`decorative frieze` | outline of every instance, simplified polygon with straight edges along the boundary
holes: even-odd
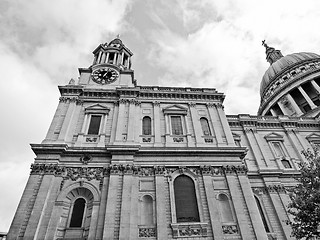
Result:
[[[173,232],[173,236],[174,238],[185,237],[206,237],[207,235],[207,223],[172,223],[171,225]]]
[[[151,137],[143,137],[142,140],[144,142],[151,142]]]
[[[96,137],[86,137],[86,142],[90,143],[93,142],[97,142],[98,138]]]
[[[224,234],[238,234],[239,230],[238,232],[238,229],[237,225],[222,225],[222,230]]]
[[[156,228],[154,227],[139,227],[139,238],[143,238],[156,237]]]
[[[110,174],[132,174],[142,176],[169,175],[177,171],[181,174],[188,172],[190,172],[196,175],[206,174],[207,175],[221,175],[231,173],[242,174],[247,172],[247,168],[243,165],[211,166],[208,165],[199,167],[195,166],[190,167],[188,166],[171,167],[161,166],[148,167],[132,165],[126,164],[128,165],[114,164],[109,166],[103,167],[87,167],[92,158],[90,155],[85,155],[80,158],[80,160],[85,166],[77,167],[67,166],[63,166],[56,164],[31,164],[31,174],[37,174],[41,175],[46,174],[52,174],[56,176],[62,176],[65,180],[69,179],[75,181],[81,178],[89,180],[89,181],[94,179],[99,180],[105,176],[107,176]]]
[[[184,141],[183,137],[173,137],[173,142],[179,142],[177,143],[182,142]]]

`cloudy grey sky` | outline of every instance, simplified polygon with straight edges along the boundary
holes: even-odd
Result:
[[[70,78],[78,78],[77,67],[89,67],[93,61],[92,52],[98,44],[111,41],[118,33],[126,46],[134,53],[133,68],[139,85],[149,85],[215,88],[226,94],[225,109],[227,114],[249,113],[256,114],[259,103],[259,87],[261,78],[268,67],[261,41],[265,38],[269,45],[281,50],[284,55],[303,51],[319,53],[320,39],[320,1],[316,0],[259,0],[202,0],[197,1],[179,0],[97,0],[93,1],[77,0],[57,0],[53,1],[39,0],[0,0],[0,85],[1,110],[0,167],[0,232],[8,230],[29,174],[29,168],[34,156],[28,143],[40,143],[44,138],[58,103],[59,94],[57,86],[67,84]]]

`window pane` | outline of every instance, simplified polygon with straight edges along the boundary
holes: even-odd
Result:
[[[285,156],[281,147],[280,143],[278,142],[273,142],[274,149],[277,157]]]
[[[290,162],[287,160],[283,160],[281,161],[285,169],[286,168],[292,168]]]
[[[193,181],[190,177],[183,175],[178,177],[177,177],[174,182],[174,190],[175,198],[176,212],[177,222],[198,222],[200,221],[198,209],[196,196],[195,189]]]
[[[144,117],[143,120],[143,135],[151,135],[151,118],[149,117]]]
[[[182,135],[183,133],[181,118],[180,116],[172,116],[171,118],[172,134],[175,135]]]
[[[101,121],[101,116],[93,116],[95,115],[91,116],[91,119],[88,131],[88,134],[97,135],[99,134],[100,123]]]
[[[200,121],[203,133],[203,135],[207,136],[211,135],[211,134],[208,121],[206,118],[201,118]]]
[[[70,222],[70,227],[82,227],[83,216],[84,214],[85,204],[85,200],[82,198],[78,198],[74,203],[72,214]]]

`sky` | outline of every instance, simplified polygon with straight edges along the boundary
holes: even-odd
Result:
[[[58,103],[59,96],[58,85],[66,85],[71,78],[78,79],[78,68],[87,68],[92,64],[93,58],[92,51],[101,43],[109,42],[119,34],[124,44],[133,52],[132,65],[138,85],[214,88],[226,95],[224,103],[226,114],[246,113],[256,115],[260,100],[259,91],[261,78],[269,65],[265,59],[265,50],[261,43],[264,38],[269,45],[282,51],[283,55],[298,52],[311,52],[320,53],[320,31],[317,30],[320,23],[320,1],[316,0],[259,0],[200,0],[196,1],[180,0],[96,0],[92,1],[78,0],[0,0],[0,110],[1,114],[0,131],[3,135],[0,139],[0,232],[7,232],[9,228],[30,172],[29,168],[35,157],[30,147],[29,143],[41,143],[46,134]]]

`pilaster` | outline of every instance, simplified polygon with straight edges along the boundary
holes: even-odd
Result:
[[[263,240],[268,240],[266,232],[264,231],[264,227],[261,219],[259,211],[254,198],[248,178],[246,175],[238,175],[239,180],[242,191],[251,220],[254,232],[255,232],[256,238],[256,239]]]
[[[69,105],[62,125],[58,139],[58,141],[63,142],[71,141],[70,140],[70,135],[71,133],[70,128],[71,130],[74,119],[76,104],[76,97],[71,97],[73,98],[67,98],[67,102]]]
[[[230,127],[226,117],[225,113],[223,109],[223,105],[220,103],[221,104],[216,104],[217,109],[219,117],[220,117],[221,122],[223,130],[224,131],[227,143],[227,145],[235,146],[234,140],[232,135]]]
[[[198,146],[200,145],[204,145],[204,139],[202,137],[202,131],[200,123],[196,109],[196,103],[192,102],[189,103],[191,117],[195,134],[196,145]]]
[[[120,182],[120,178],[122,178],[122,177],[119,172],[111,171],[110,176],[108,192],[107,198],[107,202],[105,216],[103,234],[103,239],[114,239],[115,229],[117,227],[115,221],[117,209],[118,202],[117,203],[118,193],[118,187],[121,191],[123,189],[119,186]]]
[[[163,174],[164,174],[164,169],[160,168],[154,173],[156,174],[155,178],[156,192],[157,201],[156,202],[156,208],[157,228],[157,239],[160,240],[167,240],[168,238],[168,234],[167,225],[168,225],[166,217],[166,201],[165,194],[169,194],[165,192],[165,184],[167,184],[166,180]]]
[[[218,206],[218,202],[214,193],[214,188],[213,181],[214,177],[211,177],[211,174],[207,174],[203,173],[203,178],[206,195],[207,200],[208,204],[209,215],[214,237],[215,240],[224,240],[223,235],[221,222],[220,222],[218,217],[216,216],[219,216],[219,212],[217,206]]]
[[[219,122],[218,112],[216,108],[216,105],[211,103],[208,103],[207,106],[212,123],[213,127],[214,134],[216,138],[217,142],[217,145],[220,146],[224,145],[223,139],[222,136],[222,127],[220,121]]]
[[[155,135],[154,142],[154,146],[156,147],[161,146],[161,136],[160,119],[160,102],[156,101],[153,102],[154,112],[154,137]]]
[[[131,142],[132,143],[134,142],[135,132],[135,128],[136,114],[135,107],[136,109],[136,101],[135,99],[131,99],[129,102],[129,110],[128,127],[127,138],[127,142]]]
[[[123,139],[124,122],[125,114],[125,108],[127,101],[126,99],[120,99],[119,102],[119,110],[117,119],[116,132],[116,137],[115,141],[118,142],[122,142],[126,139]]]
[[[43,176],[43,177],[37,197],[27,226],[23,239],[26,240],[37,239],[40,229],[41,222],[43,219],[45,213],[44,209],[46,209],[48,202],[51,189],[53,185],[54,175],[50,174],[47,174]]]
[[[104,223],[105,219],[106,209],[108,193],[109,183],[109,176],[104,176],[102,188],[101,193],[101,200],[99,208],[98,217],[98,221],[96,231],[96,237],[95,235],[96,240],[102,240],[103,238]]]

